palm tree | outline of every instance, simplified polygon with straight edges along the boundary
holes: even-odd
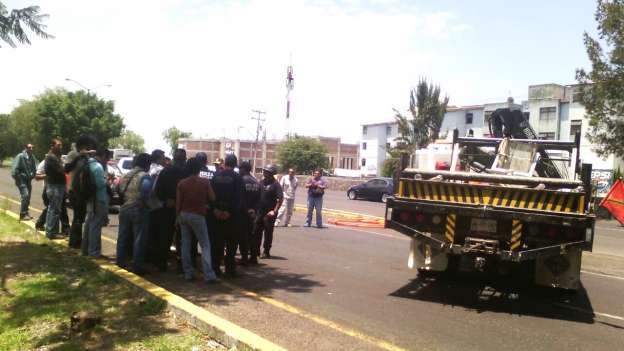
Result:
[[[23,44],[29,44],[31,43],[24,29],[28,29],[40,37],[46,39],[55,38],[43,30],[47,27],[43,22],[49,16],[46,14],[40,14],[40,10],[39,6],[31,6],[21,9],[15,9],[9,12],[4,4],[0,1],[0,38],[11,47],[17,47],[16,42]]]
[[[409,110],[412,118],[408,118],[395,109],[395,119],[398,124],[398,137],[394,139],[398,144],[394,151],[406,152],[411,154],[418,149],[426,147],[431,142],[438,139],[440,130],[449,99],[447,95],[441,102],[440,97],[440,87],[436,85],[430,84],[424,79],[420,79],[416,89],[410,90],[410,106]]]

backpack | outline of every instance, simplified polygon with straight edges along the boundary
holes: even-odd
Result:
[[[96,191],[96,186],[91,175],[90,167],[89,166],[90,162],[88,161],[74,172],[75,173],[72,179],[71,190],[75,199],[80,203],[86,203],[90,199],[95,197]]]

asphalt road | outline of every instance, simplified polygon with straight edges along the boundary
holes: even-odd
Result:
[[[319,229],[298,226],[291,228],[276,228],[273,252],[277,259],[263,260],[261,266],[241,269],[242,277],[211,286],[186,282],[175,272],[147,275],[149,279],[205,308],[289,349],[298,350],[342,350],[347,349],[370,350],[501,350],[568,350],[572,349],[601,350],[618,350],[624,340],[624,304],[620,301],[624,290],[624,257],[597,253],[584,255],[582,289],[575,294],[565,294],[559,291],[519,285],[515,281],[466,276],[450,279],[427,279],[419,277],[405,266],[409,243],[402,235],[383,229],[366,231],[334,227]],[[384,212],[382,204],[347,200],[344,194],[328,192],[325,199],[325,207],[380,215]],[[599,222],[597,238],[612,248],[610,254],[621,254],[621,241],[624,231],[612,222]],[[116,216],[111,215],[111,225],[104,230],[104,254],[112,255],[116,233]],[[17,199],[17,192],[5,169],[0,169],[0,193]],[[300,225],[304,222],[302,213],[296,213],[294,223]],[[41,208],[40,196],[34,196],[32,206]],[[12,209],[18,207],[12,202],[5,202]]]

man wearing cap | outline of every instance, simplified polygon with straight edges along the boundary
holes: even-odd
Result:
[[[239,245],[241,256],[241,264],[246,265],[249,261],[250,241],[253,236],[254,224],[257,209],[260,198],[260,184],[256,178],[251,173],[251,166],[249,162],[245,161],[240,163],[239,170],[244,185],[243,204],[241,214],[241,228],[240,232]],[[257,263],[257,258],[254,262]]]
[[[215,230],[213,250],[213,268],[217,276],[221,275],[220,263],[224,256],[224,249],[226,250],[225,259],[225,267],[226,275],[230,277],[236,276],[235,267],[235,261],[236,245],[239,235],[239,216],[241,209],[243,193],[243,183],[239,174],[233,170],[237,165],[237,158],[233,155],[227,155],[222,170],[218,169],[212,179],[211,183],[216,196],[216,200],[214,204],[213,212],[215,219]]]
[[[259,254],[261,241],[264,233],[263,252],[262,258],[271,258],[270,251],[273,239],[273,233],[276,217],[283,201],[283,193],[282,188],[279,183],[275,178],[277,171],[276,165],[267,165],[263,170],[263,179],[261,183],[260,201],[258,208],[258,214],[256,218],[250,263],[257,263],[257,258]]]

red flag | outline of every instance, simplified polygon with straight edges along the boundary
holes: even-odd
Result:
[[[608,194],[603,200],[600,205],[608,210],[620,223],[624,225],[624,184],[621,179],[618,179],[612,186]]]

